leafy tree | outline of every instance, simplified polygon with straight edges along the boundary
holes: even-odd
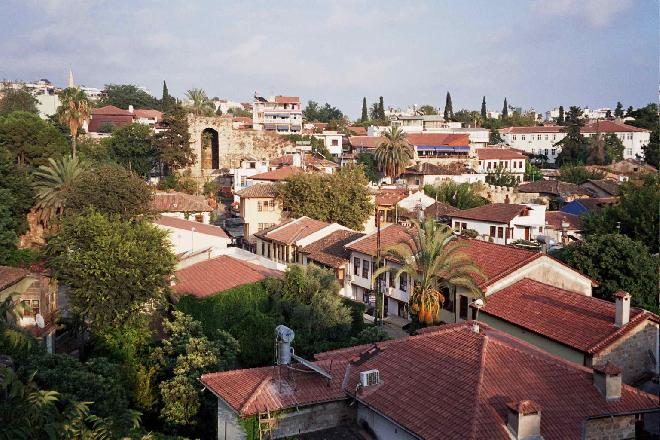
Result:
[[[176,260],[170,249],[167,233],[144,221],[125,222],[116,216],[109,216],[90,210],[84,214],[65,218],[60,231],[48,242],[49,265],[58,280],[69,287],[70,304],[73,312],[81,315],[88,319],[92,327],[101,329],[111,326],[135,321],[147,312],[148,308],[162,303],[169,288],[170,278],[173,274]]]
[[[598,281],[599,285],[594,291],[594,296],[612,301],[614,292],[621,290],[629,292],[632,296],[632,304],[658,313],[658,257],[651,255],[648,249],[642,244],[622,234],[606,234],[604,235],[591,235],[583,242],[567,246],[557,253],[557,257],[568,265]]]
[[[446,225],[437,223],[431,217],[423,223],[414,222],[416,227],[408,231],[410,244],[402,244],[391,247],[386,250],[385,255],[404,263],[396,272],[387,266],[381,267],[374,272],[373,278],[374,282],[378,282],[378,277],[385,272],[391,272],[397,279],[405,273],[411,281],[411,290],[409,302],[413,314],[417,316],[418,321],[428,325],[440,322],[440,310],[445,299],[441,291],[451,286],[461,286],[478,295],[484,296],[479,288],[475,279],[486,278],[481,271],[462,250],[468,244],[464,241],[458,241],[451,228]]]
[[[72,143],[72,153],[74,160],[77,156],[77,138],[79,130],[84,123],[91,117],[91,105],[85,93],[78,88],[70,87],[62,91],[59,96],[61,104],[58,108],[57,113],[59,121],[68,127]]]
[[[372,153],[363,152],[358,155],[357,160],[357,164],[363,167],[365,175],[370,182],[377,183],[380,179],[380,175],[375,157]]]
[[[131,105],[139,109],[156,109],[160,107],[157,99],[145,91],[134,85],[129,85],[109,84],[105,86],[103,99],[99,102],[99,106],[111,105],[123,109],[127,109]]]
[[[93,165],[98,164],[108,163],[113,161],[107,140],[106,139],[98,139],[86,137],[79,141],[77,147],[80,160]]]
[[[292,176],[277,187],[278,197],[284,209],[293,217],[308,216],[315,219],[328,222],[336,222],[353,229],[361,230],[373,208],[367,186],[367,180],[361,167],[345,167],[333,174],[318,174],[300,173]]]
[[[379,97],[378,110],[378,118],[381,120],[385,120],[386,118],[385,114],[384,101],[382,96]]]
[[[621,118],[624,116],[623,107],[623,106],[621,102],[617,102],[616,107],[614,112],[614,116],[617,118]]]
[[[46,122],[36,115],[28,112],[15,112],[4,116],[0,116],[0,148],[4,148],[10,152],[13,159],[20,165],[26,165],[34,167],[47,163],[48,158],[59,158],[66,154],[68,150],[67,140],[54,126]]]
[[[187,115],[184,109],[180,106],[176,106],[172,112],[164,115],[163,124],[168,128],[164,132],[158,133],[154,136],[154,144],[156,156],[162,165],[163,170],[165,175],[195,163],[195,154],[192,149],[190,135],[188,129],[188,124]]]
[[[482,121],[480,113],[476,111],[471,111],[463,109],[455,113],[452,120],[457,122],[461,122],[465,126],[471,127],[475,127],[479,125]]]
[[[235,108],[228,108],[227,113],[235,117],[247,117],[252,118],[252,111],[241,108],[237,108],[233,107]]]
[[[528,161],[526,161],[525,165],[525,169],[524,180],[527,181],[536,181],[540,180],[544,177],[543,176],[540,170],[533,164]]]
[[[559,106],[559,114],[557,120],[557,124],[560,125],[560,126],[565,124],[565,113],[564,108],[563,106]]]
[[[449,90],[446,95],[446,100],[444,112],[444,117],[445,121],[448,121],[453,120],[454,116],[453,112],[451,94],[450,96]]]
[[[481,117],[484,121],[487,117],[487,113],[486,102],[485,95],[482,100],[481,109]]]
[[[437,110],[434,106],[427,104],[425,105],[420,106],[419,111],[424,115],[438,115]]]
[[[610,164],[619,161],[623,159],[624,147],[622,142],[615,133],[607,133],[604,138],[605,164]]]
[[[383,140],[376,149],[375,153],[375,157],[380,169],[385,175],[394,179],[399,176],[414,157],[414,153],[413,149],[407,141],[405,132],[397,127],[392,127],[382,134]]]
[[[607,119],[611,119],[613,118],[612,113],[613,112],[609,109],[606,110],[605,118]]]
[[[165,81],[163,81],[163,86],[161,102],[161,110],[164,112],[170,112],[173,108],[176,103],[175,98],[170,95],[168,89],[167,85]]]
[[[299,142],[309,142],[312,152],[320,154],[323,157],[329,160],[332,160],[332,155],[325,145],[325,143],[323,140],[313,136],[308,135],[292,134],[282,135],[282,138],[287,140],[292,143]]]
[[[186,92],[186,97],[189,99],[190,103],[188,107],[193,114],[197,115],[210,116],[214,114],[215,110],[213,103],[207,98],[206,92],[202,89],[191,89]]]
[[[303,116],[306,121],[316,121],[326,123],[341,121],[344,117],[343,113],[338,108],[334,107],[327,103],[326,103],[321,107],[317,102],[309,100],[306,107],[303,111]]]
[[[502,119],[504,119],[508,118],[508,107],[507,98],[505,97],[503,106],[502,115]]]
[[[635,119],[626,123],[628,124],[651,131],[649,144],[642,146],[645,162],[658,168],[660,165],[660,124],[658,108],[658,104],[652,103],[644,107],[639,108],[631,112],[631,116]]]
[[[588,141],[581,133],[581,128],[584,124],[582,117],[582,111],[579,107],[571,106],[567,115],[565,125],[561,132],[566,133],[565,137],[556,143],[556,146],[561,148],[561,151],[557,157],[556,163],[560,165],[570,163],[586,163],[588,152]]]
[[[87,166],[78,159],[67,156],[59,160],[49,159],[49,166],[42,165],[34,174],[34,187],[36,194],[36,208],[39,212],[40,219],[44,225],[48,225],[63,213],[66,203],[67,197],[74,185],[86,167]],[[103,191],[107,191],[106,187]]]
[[[633,111],[634,111],[632,106],[629,106],[626,111],[626,112],[625,116],[630,117],[628,116],[632,116]]]
[[[459,183],[452,181],[448,181],[436,186],[430,185],[424,185],[424,192],[439,201],[460,209],[467,209],[484,205],[489,202],[479,195],[479,184]]]
[[[517,177],[515,176],[504,167],[499,165],[496,169],[489,171],[485,179],[487,183],[497,186],[515,187],[519,184]]]
[[[144,180],[132,172],[118,165],[112,164],[105,164],[96,168],[83,171],[78,178],[71,186],[65,197],[67,213],[83,214],[87,209],[92,208],[100,213],[110,215],[116,215],[125,220],[134,219],[151,213],[151,202],[153,198],[153,191]],[[106,189],[112,187],[112,192]]]
[[[558,180],[575,184],[580,185],[587,182],[589,180],[597,180],[605,178],[605,172],[595,169],[590,169],[581,165],[567,164],[560,167],[560,173],[558,177]]]
[[[502,143],[504,143],[504,139],[502,138],[498,129],[496,128],[491,128],[489,135],[489,144],[494,145]]]
[[[32,180],[26,168],[18,166],[15,162],[11,160],[11,156],[7,150],[0,148],[0,182],[0,190],[6,191],[5,196],[0,198],[0,205],[6,208],[11,220],[9,228],[19,234],[24,233],[27,229],[26,215],[32,207],[34,200],[34,192],[32,188]]]
[[[120,164],[144,177],[148,176],[153,167],[154,161],[153,141],[151,129],[146,125],[137,123],[133,123],[116,129],[110,137],[103,140],[112,158]]]
[[[362,108],[361,118],[360,121],[362,122],[366,122],[368,119],[368,112],[367,108],[366,97],[363,97]]]
[[[20,89],[6,88],[4,91],[4,95],[0,100],[0,115],[3,115],[18,111],[38,114],[37,103],[39,102],[24,88]]]

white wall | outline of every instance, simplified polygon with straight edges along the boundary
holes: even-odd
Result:
[[[161,212],[160,215],[166,216],[173,217],[185,220],[195,221],[195,217],[198,215],[201,215],[203,220],[202,223],[206,224],[210,224],[210,212],[187,212],[189,213],[183,212]]]
[[[467,219],[463,219],[457,216],[452,218],[452,227],[457,230],[464,228],[456,228],[456,223],[467,224],[467,229],[475,229],[479,234],[479,238],[490,241],[491,235],[491,227],[496,227],[492,242],[499,244],[508,244],[519,239],[525,239],[525,228],[530,227],[529,238],[530,240],[543,233],[545,225],[545,211],[546,207],[544,205],[528,204],[532,208],[527,216],[517,216],[508,224]],[[512,228],[511,234],[510,238],[506,239],[506,228]],[[502,238],[498,237],[499,228],[503,228]]]
[[[185,252],[193,252],[196,250],[202,250],[210,247],[219,248],[226,248],[231,243],[231,239],[202,233],[198,231],[191,231],[174,227],[155,224],[158,228],[168,231],[168,236],[175,254],[179,254]]]

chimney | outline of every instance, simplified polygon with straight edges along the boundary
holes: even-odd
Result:
[[[508,414],[507,427],[513,435],[513,438],[519,440],[541,440],[541,406],[530,400],[522,400],[516,403],[512,402],[507,404]]]
[[[622,291],[618,291],[614,293],[616,307],[615,316],[615,327],[621,327],[625,325],[629,322],[630,316],[630,300],[631,296],[629,293]]]
[[[621,396],[622,378],[621,374],[622,370],[612,363],[608,361],[607,363],[600,365],[594,366],[593,371],[593,381],[594,385],[607,401],[618,400]]]

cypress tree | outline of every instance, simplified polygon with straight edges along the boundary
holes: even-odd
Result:
[[[484,121],[487,117],[487,115],[486,104],[485,95],[482,100],[481,111],[481,116]]]
[[[444,112],[444,119],[447,121],[452,120],[454,115],[453,112],[451,96],[448,90],[446,97],[446,102]]]
[[[559,114],[557,120],[557,124],[560,125],[564,125],[565,121],[564,108],[565,107],[561,106],[559,108]]]
[[[167,86],[165,81],[163,81],[163,86],[161,103],[162,109],[165,112],[169,110],[171,106],[171,98],[169,94]]]
[[[616,118],[620,118],[624,116],[623,107],[622,103],[621,102],[617,102],[616,109],[615,107],[614,115]]]
[[[363,97],[362,109],[361,122],[364,122],[368,120],[368,116],[367,107],[366,97]]]
[[[379,99],[379,108],[378,106],[379,112],[379,117],[381,120],[385,120],[385,114],[384,105],[384,101],[382,96],[380,96]]]
[[[508,106],[507,99],[505,96],[502,113],[502,118],[508,118]]]

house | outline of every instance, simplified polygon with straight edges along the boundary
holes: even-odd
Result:
[[[282,155],[272,159],[269,162],[269,169],[273,171],[283,167],[297,167],[308,172],[322,172],[328,174],[333,174],[337,167],[337,164],[324,158],[317,153],[305,153],[297,152]]]
[[[261,173],[248,177],[248,186],[253,183],[262,182],[281,182],[296,174],[303,173],[304,171],[301,167],[297,166],[284,166],[279,168]]]
[[[164,216],[176,217],[184,220],[192,219],[197,222],[202,223],[209,224],[211,215],[213,208],[208,200],[203,197],[180,192],[170,191],[160,191],[155,193],[152,202],[152,210]]]
[[[375,192],[374,201],[382,225],[390,223],[397,223],[399,220],[399,213],[404,214],[407,212],[421,209],[425,209],[435,203],[435,199],[425,194],[422,190],[405,188],[406,187],[387,186],[389,187],[379,187]]]
[[[485,182],[486,172],[478,172],[464,165],[463,163],[457,162],[445,165],[439,165],[428,162],[420,162],[415,165],[407,168],[400,178],[405,180],[407,185],[422,187],[426,185],[437,185],[447,181],[452,181],[458,183],[468,183]]]
[[[305,216],[295,219],[291,219],[267,229],[265,229],[254,234],[256,239],[255,254],[262,256],[277,262],[286,263],[301,263],[299,253],[305,246],[318,240],[338,230],[347,230],[349,229],[336,223],[332,224],[316,220]]]
[[[282,208],[277,198],[276,188],[274,183],[265,182],[254,184],[236,193],[239,198],[239,202],[240,216],[243,220],[243,237],[248,240],[255,233],[271,227],[278,224],[282,221]]]
[[[157,110],[151,109],[136,109],[134,110],[132,105],[129,106],[129,111],[135,115],[135,122],[154,127],[163,120],[163,113]]]
[[[347,128],[348,132],[356,136],[365,136],[367,135],[367,131],[365,127],[357,126],[350,126],[348,127]]]
[[[124,126],[132,123],[136,120],[136,115],[130,111],[121,109],[112,105],[108,105],[103,107],[91,109],[91,114],[87,129],[87,132],[92,133],[99,133],[99,129],[103,132],[104,128],[115,128]]]
[[[399,223],[407,223],[411,220],[422,221],[431,217],[436,222],[451,225],[451,215],[459,210],[459,209],[442,202],[436,202],[422,210],[418,209],[414,209],[410,211],[399,214]]]
[[[255,175],[267,172],[269,168],[267,160],[261,160],[251,156],[244,156],[240,162],[240,167],[230,169],[228,174],[231,178],[231,188],[234,193],[236,193],[249,186],[250,181],[248,179]]]
[[[35,336],[44,339],[48,352],[54,352],[54,337],[56,329],[55,314],[58,308],[58,282],[43,270],[29,270],[21,268],[5,266],[0,266],[0,301],[4,301],[11,296],[15,296],[15,301],[21,306],[18,310],[20,314],[17,325],[29,331]]]
[[[207,259],[177,270],[175,274],[176,280],[171,289],[178,295],[192,295],[199,298],[205,297],[246,284],[255,283],[269,277],[281,278],[283,272],[257,264],[227,255],[221,255],[214,258]]]
[[[415,160],[426,161],[436,163],[443,162],[450,162],[460,160],[467,160],[471,151],[469,134],[438,133],[410,133],[406,135],[406,139],[413,149],[415,153]],[[383,142],[383,137],[379,136],[349,136],[349,143],[352,148],[360,152],[374,152],[377,147]]]
[[[298,256],[298,263],[305,265],[312,263],[333,270],[340,286],[339,294],[343,296],[351,296],[346,293],[351,291],[351,287],[349,273],[350,251],[345,248],[345,245],[356,240],[365,234],[349,230],[341,229],[333,232],[299,249]]]
[[[327,149],[334,157],[338,157],[342,154],[343,144],[343,134],[335,130],[324,130],[320,133],[316,132],[310,135],[318,139],[323,140],[324,145]]]
[[[176,254],[193,253],[198,250],[213,248],[217,248],[221,249],[226,248],[231,243],[231,239],[221,227],[197,222],[176,217],[162,215],[152,222],[161,229],[166,230],[174,253]]]
[[[316,433],[321,439],[325,429],[347,426],[362,427],[374,438],[393,440],[490,439],[536,439],[557,440],[569,438],[601,439],[612,438],[633,438],[636,434],[655,429],[652,417],[658,414],[658,397],[621,383],[621,370],[611,362],[592,369],[561,359],[483,323],[468,322],[425,329],[419,335],[316,354],[314,361],[281,360],[280,365],[205,374],[199,380],[217,399],[218,438],[246,439],[243,427],[252,422],[251,429],[259,430],[258,421],[269,422],[274,439]]]
[[[582,189],[579,185],[574,184],[557,180],[537,180],[539,181],[526,182],[517,186],[517,191],[520,193],[539,194],[539,197],[543,197],[551,201],[557,201],[563,203],[567,203],[579,198],[588,197],[589,195],[586,190]]]
[[[295,96],[278,96],[265,97],[255,94],[253,105],[252,104],[253,118],[252,125],[255,130],[263,130],[287,134],[302,132],[302,124],[303,120],[299,97]]]
[[[556,243],[564,245],[568,244],[573,241],[582,239],[581,231],[582,227],[580,216],[560,211],[546,211],[545,216],[545,226],[544,235],[551,238]]]
[[[561,207],[561,212],[581,216],[600,209],[606,206],[614,205],[618,203],[618,198],[610,197],[606,197],[602,198],[582,198],[571,201],[573,202],[568,203]]]
[[[564,138],[566,133],[562,131],[563,127],[556,125],[548,126],[518,127],[511,127],[500,129],[500,133],[506,142],[512,147],[530,154],[543,155],[547,156],[548,162],[553,163],[561,150],[556,144]],[[581,133],[588,138],[600,135],[615,134],[624,145],[624,159],[634,159],[638,156],[643,156],[642,147],[648,144],[650,140],[650,131],[614,121],[593,121],[581,128]]]
[[[527,161],[527,157],[519,151],[509,148],[487,147],[489,148],[480,148],[476,149],[478,163],[477,172],[486,174],[492,172],[499,168],[510,173],[517,178],[518,182],[523,182]]]
[[[657,361],[659,357],[657,340],[659,331],[660,317],[650,312],[630,306],[630,294],[617,292],[614,303],[526,278],[490,295],[479,313],[479,320],[567,360],[589,367],[611,361],[623,370],[622,377],[625,383],[634,383],[647,373],[660,374]]]
[[[581,185],[580,186],[592,197],[596,198],[611,197],[617,197],[620,193],[620,184],[615,181],[601,179],[603,180],[589,180]]]
[[[534,240],[536,236],[544,233],[546,207],[544,205],[524,204],[493,203],[474,208],[457,211],[451,214],[451,219],[455,230],[460,232],[465,229],[469,229],[477,231],[479,237],[500,244],[508,244],[518,240]]]

